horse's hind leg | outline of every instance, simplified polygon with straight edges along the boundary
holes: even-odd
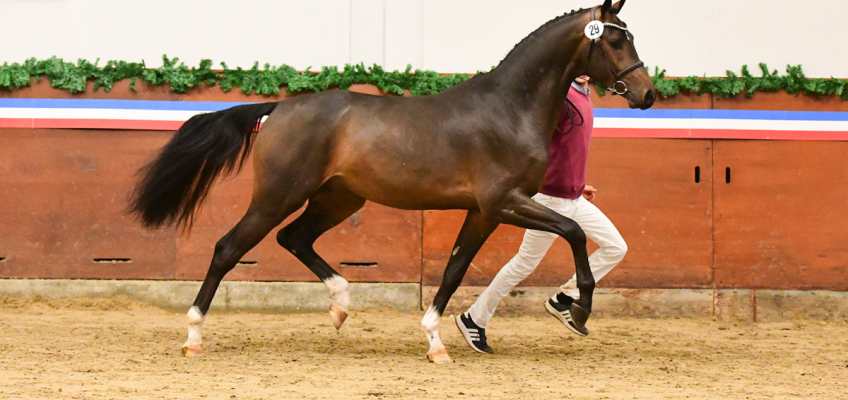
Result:
[[[193,304],[187,315],[189,328],[188,339],[182,348],[183,353],[187,356],[199,356],[203,354],[203,350],[201,338],[201,327],[219,285],[226,274],[234,268],[243,255],[258,244],[270,231],[301,206],[305,200],[293,201],[281,207],[278,202],[273,208],[262,205],[273,203],[268,201],[262,202],[255,199],[244,216],[231,231],[218,241],[215,247],[213,258],[205,279]]]
[[[426,334],[430,345],[427,356],[430,361],[439,364],[450,362],[451,360],[438,334],[438,323],[451,297],[460,285],[469,265],[490,234],[497,228],[498,223],[487,221],[478,211],[469,211],[455,244],[443,277],[442,283],[422,321],[422,327]]]
[[[341,186],[330,181],[323,186],[310,198],[306,210],[294,221],[278,232],[277,240],[280,245],[290,251],[325,283],[330,291],[332,302],[330,309],[330,313],[334,326],[339,330],[348,315],[349,297],[348,282],[342,277],[314,251],[313,244],[322,234],[342,222],[355,212],[363,207],[366,200]]]

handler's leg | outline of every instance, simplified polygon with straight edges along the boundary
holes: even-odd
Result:
[[[481,328],[485,328],[502,299],[516,286],[533,272],[545,256],[558,236],[554,233],[528,229],[524,234],[524,239],[518,252],[498,273],[492,282],[468,310],[469,317]],[[571,200],[557,198],[540,193],[532,197],[534,201],[566,217],[570,217],[577,210]]]
[[[601,247],[590,256],[589,261],[591,270],[596,282],[607,274],[623,259],[627,251],[627,246],[624,240],[614,225],[595,205],[581,197],[575,201],[576,205],[576,211],[571,218],[583,229],[587,237]],[[576,300],[580,297],[575,274],[568,282],[561,286],[562,293]]]
[[[510,291],[534,271],[546,254],[558,235],[553,233],[528,229],[525,233],[521,246],[517,255],[502,268],[488,287],[468,310],[468,317],[480,328],[484,329],[494,313],[500,301],[507,296]],[[574,204],[571,200],[557,198],[539,193],[532,198],[536,202],[547,207],[563,216],[569,217],[576,211]]]
[[[484,210],[487,219],[503,223],[507,223],[527,229],[540,230],[555,233],[565,239],[570,245],[574,258],[577,275],[577,286],[582,298],[571,304],[568,308],[570,320],[578,330],[583,328],[591,313],[592,299],[595,283],[590,267],[586,247],[587,238],[581,227],[574,221],[534,201],[518,190],[514,190],[508,193],[503,197],[487,204]]]
[[[546,254],[550,247],[558,236],[553,233],[529,229],[525,233],[519,252],[498,273],[494,279],[467,312],[456,317],[456,325],[470,347],[478,352],[493,353],[487,342],[486,333],[486,327],[501,300],[507,296],[510,291],[534,271]],[[532,198],[536,202],[566,217],[570,217],[574,213],[576,208],[572,200],[558,198],[539,193]]]
[[[532,273],[538,265],[554,241],[558,237],[557,234],[527,229],[519,251],[498,273],[492,282],[469,309],[468,311],[454,317],[457,327],[471,348],[479,353],[494,353],[487,342],[486,333],[486,325],[493,315],[500,301],[519,283]]]
[[[558,236],[552,233],[527,229],[525,233],[519,252],[500,270],[492,282],[469,309],[468,313],[472,320],[481,328],[485,328],[495,311],[500,301],[508,295],[510,291],[534,271]]]

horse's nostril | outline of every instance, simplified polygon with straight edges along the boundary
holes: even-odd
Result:
[[[649,107],[652,106],[656,99],[656,97],[653,90],[648,90],[645,96],[644,100],[645,106]]]

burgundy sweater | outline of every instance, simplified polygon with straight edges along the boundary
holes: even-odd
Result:
[[[571,199],[577,199],[582,195],[586,182],[585,176],[588,159],[589,146],[593,128],[593,104],[588,95],[581,92],[575,87],[571,87],[567,96],[581,114],[572,109],[576,123],[573,127],[565,107],[570,107],[567,102],[564,106],[561,118],[557,129],[554,133],[549,148],[550,159],[544,185],[540,192],[550,196]],[[583,122],[580,126],[582,113]]]

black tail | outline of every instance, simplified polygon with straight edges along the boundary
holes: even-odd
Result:
[[[130,211],[139,215],[144,225],[153,228],[174,224],[191,227],[197,208],[207,195],[216,178],[223,170],[225,176],[237,168],[240,170],[253,145],[253,140],[262,117],[268,115],[277,107],[278,103],[262,103],[237,106],[226,110],[194,116],[182,125],[158,156],[138,172],[141,178],[131,195]]]

